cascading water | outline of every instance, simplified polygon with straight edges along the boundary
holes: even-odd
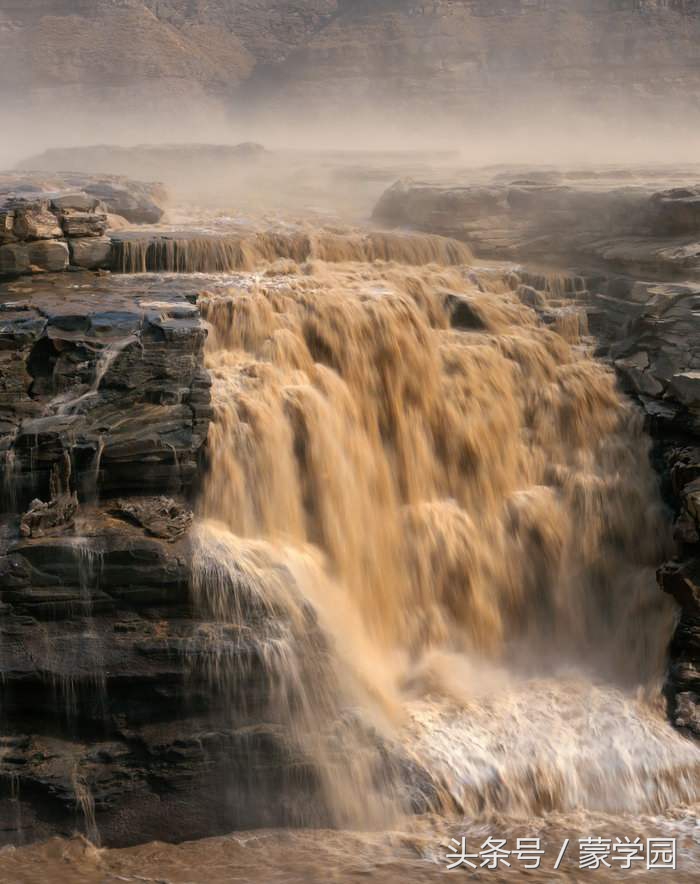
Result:
[[[426,264],[433,261],[441,264],[454,265],[466,263],[472,255],[466,245],[447,238],[422,234],[376,232],[364,233],[337,233],[326,231],[266,232],[238,234],[208,234],[200,232],[168,234],[156,232],[151,235],[127,235],[113,240],[112,264],[115,270],[122,273],[170,272],[183,273],[216,273],[256,269],[263,263],[285,258],[300,263],[312,259],[331,262],[391,260],[413,265]]]
[[[203,610],[229,632],[255,631],[269,684],[267,717],[282,727],[288,747],[316,771],[326,820],[340,826],[386,825],[411,807],[528,815],[552,810],[649,813],[698,798],[698,752],[666,724],[658,695],[674,612],[655,585],[654,567],[665,553],[667,531],[638,416],[617,391],[612,373],[537,319],[494,274],[478,278],[460,269],[314,263],[257,278],[248,289],[206,296],[199,302],[210,329],[207,354],[215,411],[197,541],[195,594]],[[236,680],[236,659],[216,631],[212,637],[211,678],[224,685]],[[292,817],[296,822],[319,822],[308,810]]]

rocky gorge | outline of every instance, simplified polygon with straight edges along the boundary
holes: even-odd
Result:
[[[666,688],[669,718],[689,741],[699,736],[700,285],[695,283],[694,244],[700,221],[691,171],[640,172],[632,188],[600,172],[594,188],[578,172],[479,169],[470,180],[394,183],[376,203],[373,226],[210,221],[175,225],[167,216],[171,206],[163,187],[97,173],[22,172],[4,176],[0,283],[0,840],[13,845],[75,830],[115,847],[149,840],[179,841],[250,828],[334,823],[325,770],[309,744],[308,704],[332,718],[331,765],[359,748],[367,795],[387,781],[412,813],[453,810],[460,794],[449,772],[394,744],[350,709],[328,708],[310,663],[323,670],[334,649],[323,606],[304,595],[309,570],[327,594],[337,591],[305,546],[296,557],[272,533],[235,546],[221,523],[307,519],[308,541],[337,555],[339,571],[350,581],[363,546],[351,529],[357,514],[330,494],[348,494],[320,458],[346,432],[356,463],[373,464],[352,434],[355,425],[383,423],[376,450],[394,446],[403,485],[411,489],[412,427],[402,417],[419,405],[449,474],[462,477],[465,459],[451,439],[459,438],[473,465],[477,490],[458,491],[488,500],[502,464],[479,447],[492,415],[505,439],[518,437],[520,410],[499,412],[499,397],[508,405],[521,394],[519,369],[501,375],[500,349],[535,373],[521,413],[537,412],[537,383],[551,383],[559,359],[573,377],[563,388],[589,423],[570,421],[566,397],[552,406],[566,446],[586,448],[618,408],[603,374],[583,375],[584,390],[575,385],[579,355],[595,351],[642,407],[668,505],[674,509],[676,555],[664,564],[649,551],[662,591],[643,598],[661,636],[665,593],[675,598],[681,612],[671,646]],[[505,606],[493,612],[492,587],[511,584],[474,546],[471,523],[449,507],[433,511],[422,498],[399,530],[411,530],[411,579],[422,579],[421,591],[403,600],[413,641],[440,643],[446,618],[464,616],[460,628],[488,660],[493,636],[513,628]],[[547,523],[537,488],[549,481],[575,509],[582,498],[592,525],[610,497],[626,514],[609,532],[627,554],[656,531],[653,511],[632,515],[636,495],[612,481],[602,496],[542,471],[542,481],[509,504],[503,558],[525,556],[517,585],[551,593],[548,572],[569,542]],[[318,371],[317,388],[338,409],[334,373],[377,394],[377,414],[349,412],[346,425],[299,381],[299,373]],[[468,811],[510,809],[516,791],[487,758]],[[611,643],[627,655],[625,618],[615,611],[616,576],[600,576],[609,597],[594,596],[610,615]],[[381,472],[369,474],[375,506],[359,511],[383,534]],[[616,548],[604,533],[580,569],[595,575]],[[438,673],[416,668],[405,675],[408,695],[439,683]],[[559,809],[568,789],[557,781],[529,807]],[[306,478],[296,492],[282,493],[288,456]],[[680,767],[685,743],[663,733],[658,741]],[[616,694],[610,706],[623,740],[629,712]],[[427,335],[439,333],[444,361],[428,362]],[[473,403],[478,422],[474,436],[456,432]],[[455,582],[470,587],[466,611],[449,594]],[[357,178],[358,170],[338,160],[333,176]],[[441,364],[446,385],[433,395],[431,379]],[[401,407],[385,408],[382,390],[393,389]],[[385,185],[386,168],[368,175],[379,192]],[[424,575],[421,562],[446,562]],[[512,616],[529,622],[527,603]]]

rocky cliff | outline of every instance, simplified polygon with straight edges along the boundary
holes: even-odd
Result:
[[[34,838],[78,825],[91,832],[91,820],[104,818],[109,839],[123,842],[162,833],[162,806],[197,775],[206,780],[217,766],[217,751],[232,738],[197,725],[201,678],[187,678],[189,660],[201,660],[205,651],[192,622],[189,601],[189,501],[201,459],[209,420],[209,380],[201,364],[205,333],[197,311],[181,294],[166,302],[140,286],[138,296],[88,277],[64,286],[57,277],[24,297],[4,291],[0,300],[0,526],[0,656],[3,736],[0,742],[0,839]],[[204,835],[215,808],[206,806],[205,792],[194,798]]]
[[[233,4],[218,0],[205,3],[182,0],[0,0],[0,85],[5,101],[25,102],[29,94],[40,100],[121,98],[129,94],[143,106],[167,97],[214,95],[229,100],[243,93],[276,100],[382,103],[456,107],[517,106],[528,93],[578,99],[585,106],[614,103],[618,99],[643,105],[671,96],[695,106],[700,74],[700,4],[695,0],[367,0],[256,0]]]

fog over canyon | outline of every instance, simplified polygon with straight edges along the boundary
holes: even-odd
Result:
[[[225,882],[430,881],[472,873],[477,879],[698,881],[700,852],[700,3],[695,0],[84,0],[0,0],[0,579],[0,882]]]

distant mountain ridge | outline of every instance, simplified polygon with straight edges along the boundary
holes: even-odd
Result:
[[[247,96],[285,102],[392,100],[409,102],[500,101],[516,90],[553,92],[589,103],[622,95],[643,103],[667,96],[700,107],[700,0],[335,0],[0,0],[0,95],[4,102],[115,99],[147,84],[153,97],[210,95],[229,102]]]

